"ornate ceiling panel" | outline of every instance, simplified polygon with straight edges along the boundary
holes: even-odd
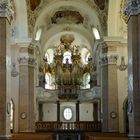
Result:
[[[78,11],[66,10],[62,11],[57,11],[53,16],[51,19],[51,23],[53,24],[68,23],[73,23],[78,24],[83,23],[84,19]]]
[[[28,9],[28,17],[29,31],[30,33],[34,31],[35,24],[37,19],[44,10],[45,8],[47,11],[46,6],[54,5],[52,6],[52,10],[55,10],[55,12],[52,18],[53,21],[51,22],[60,23],[60,19],[66,22],[66,21],[69,23],[71,21],[75,22],[76,24],[79,23],[83,23],[83,18],[84,18],[79,11],[76,10],[74,11],[69,10],[69,8],[64,11],[62,11],[58,10],[60,6],[57,6],[58,5],[59,5],[61,1],[64,5],[62,6],[69,7],[70,7],[72,2],[77,2],[80,4],[84,3],[83,4],[83,6],[86,5],[91,9],[93,10],[93,12],[87,13],[86,13],[88,18],[88,15],[97,14],[98,17],[100,21],[100,23],[102,27],[102,31],[105,35],[106,34],[107,26],[107,20],[108,4],[108,0],[87,0],[83,1],[79,0],[26,0]],[[59,13],[63,14],[63,16],[61,18],[57,15]],[[74,5],[75,9],[78,5]],[[81,7],[81,11],[82,9],[84,7]],[[75,17],[74,15],[71,15],[75,13]],[[57,1],[59,3],[57,4],[56,3]],[[67,3],[66,5],[63,3]],[[56,6],[57,8],[57,10],[56,11]],[[69,14],[68,16],[66,15]],[[54,6],[55,3],[55,7]],[[58,20],[59,18],[59,22]],[[89,22],[88,20],[87,22]]]

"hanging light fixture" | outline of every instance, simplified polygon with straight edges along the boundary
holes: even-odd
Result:
[[[119,66],[119,70],[121,71],[125,71],[127,68],[127,64],[125,64],[124,56],[122,56],[121,59],[121,64]]]

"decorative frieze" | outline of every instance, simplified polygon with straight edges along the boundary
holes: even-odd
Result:
[[[36,62],[34,58],[27,56],[21,56],[18,60],[20,65],[25,65],[34,66],[32,67],[36,66]]]
[[[124,13],[128,18],[129,20],[130,16],[134,15],[138,15],[140,12],[140,0],[125,0],[125,4],[126,2],[124,9]],[[128,23],[128,20],[127,21]]]
[[[13,0],[1,0],[0,3],[0,17],[7,17],[7,18],[10,23],[10,24],[14,21],[15,17],[15,8]]]
[[[101,57],[100,61],[101,63],[101,65],[105,65],[112,64],[117,64],[118,55],[114,54],[112,54],[108,56],[106,55]]]

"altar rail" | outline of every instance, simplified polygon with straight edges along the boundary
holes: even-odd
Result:
[[[44,122],[36,122],[36,132],[40,132],[55,131],[63,131],[61,130],[66,131],[85,131],[100,132],[101,130],[101,122],[94,121],[90,122],[86,122],[88,121],[84,122],[83,121],[81,122],[53,122],[55,121],[51,122],[46,122],[42,121]]]

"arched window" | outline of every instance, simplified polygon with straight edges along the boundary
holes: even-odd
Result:
[[[66,109],[65,107],[63,114],[66,121],[67,119],[67,121],[71,119],[72,117],[72,109],[68,107]]]
[[[70,65],[72,62],[71,57],[71,53],[67,51],[63,54],[63,63],[66,64],[67,60]]]
[[[35,36],[35,40],[38,41],[39,41],[41,36],[42,31],[41,27],[40,29],[38,29]]]

